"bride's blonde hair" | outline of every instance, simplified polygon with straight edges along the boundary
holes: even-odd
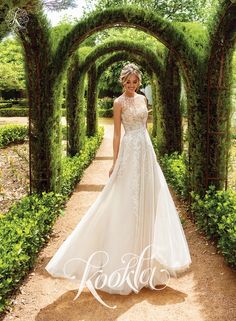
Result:
[[[137,76],[138,80],[138,87],[140,87],[142,83],[141,84],[142,79],[141,72],[138,67],[138,66],[133,63],[128,63],[130,64],[125,65],[122,70],[119,79],[119,81],[122,85],[123,86],[126,82],[127,81],[129,76],[132,75],[133,75]]]

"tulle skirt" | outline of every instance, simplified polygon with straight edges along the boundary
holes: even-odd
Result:
[[[188,246],[178,213],[167,185],[165,178],[157,160],[148,131],[145,127],[126,131],[121,141],[118,156],[111,176],[100,194],[71,233],[58,249],[45,268],[52,276],[57,277],[67,278],[74,282],[110,293],[126,295],[133,291],[137,293],[144,287],[152,287],[161,284],[165,284],[171,276],[177,277],[179,273],[184,271],[192,264]]]

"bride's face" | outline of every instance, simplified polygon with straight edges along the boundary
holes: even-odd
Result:
[[[133,95],[137,89],[138,88],[139,80],[137,76],[132,74],[128,77],[128,78],[124,85],[124,89],[127,94]]]

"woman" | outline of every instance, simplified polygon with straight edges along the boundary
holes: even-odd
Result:
[[[188,246],[179,217],[162,171],[157,161],[150,137],[147,130],[147,122],[148,114],[146,97],[136,92],[141,84],[141,74],[136,64],[126,64],[121,73],[120,78],[124,91],[114,102],[113,108],[114,112],[113,164],[109,172],[109,178],[108,182],[98,197],[69,236],[64,242],[47,265],[46,269],[52,276],[68,278],[80,284],[78,296],[86,285],[99,301],[107,306],[98,295],[95,289],[99,289],[106,292],[126,295],[133,291],[137,293],[144,287],[154,289],[157,284],[166,284],[170,276],[177,276],[177,272],[182,272],[190,266],[191,262]],[[120,143],[121,123],[124,127],[125,133]]]

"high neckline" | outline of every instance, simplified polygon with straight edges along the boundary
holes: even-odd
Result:
[[[136,92],[133,96],[129,96],[124,93],[123,94],[125,98],[129,98],[129,99],[137,97],[138,94]]]

